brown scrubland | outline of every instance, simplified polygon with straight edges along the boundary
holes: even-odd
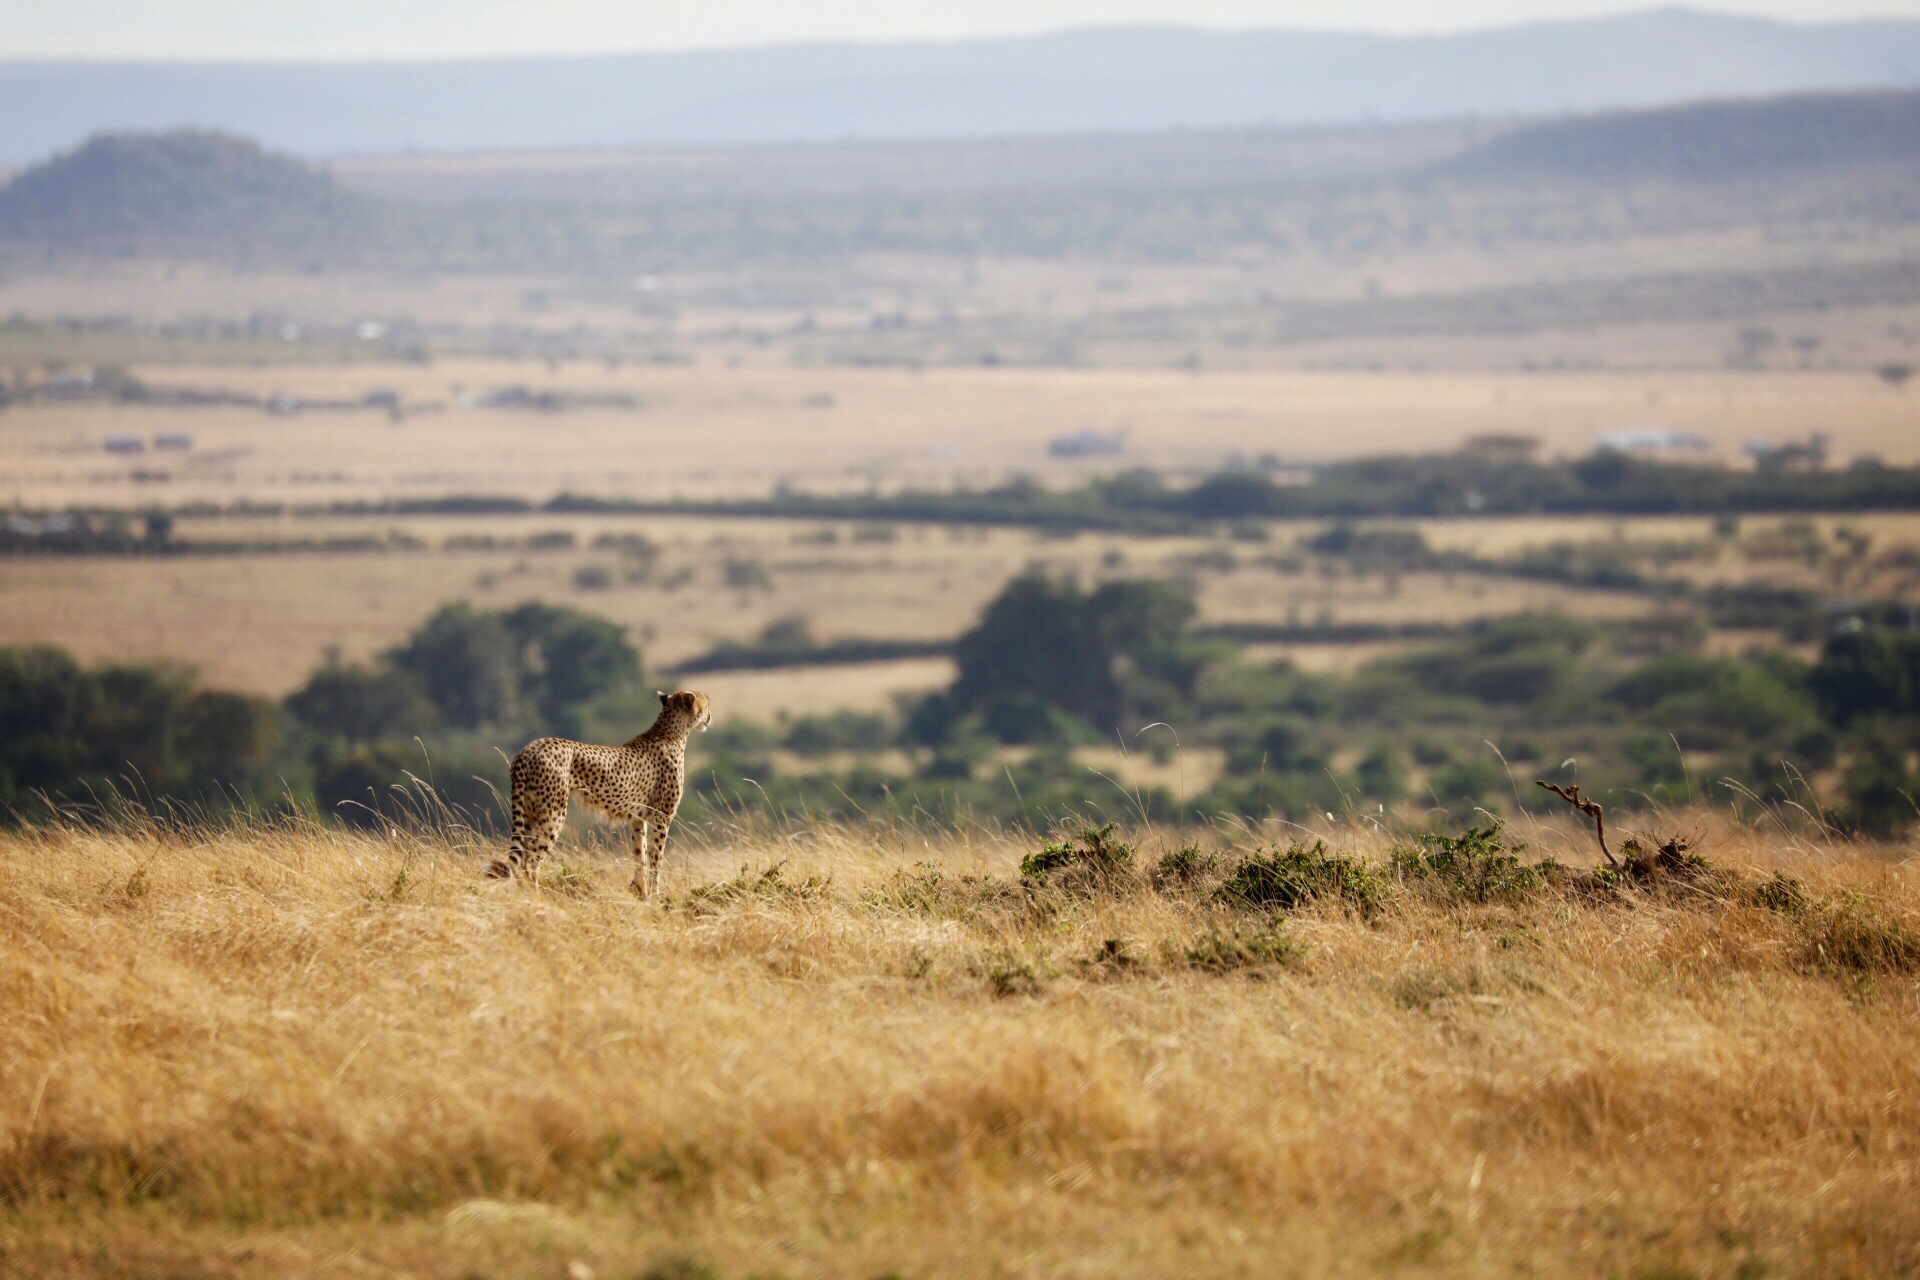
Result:
[[[1644,874],[1596,874],[1591,829],[1545,823],[1464,845],[1418,845],[1369,826],[1071,833],[1042,851],[1047,832],[714,823],[669,857],[666,903],[639,903],[607,841],[575,838],[537,884],[483,882],[480,843],[449,824],[367,835],[295,821],[22,829],[0,840],[0,1272],[10,1276],[486,1276],[1352,1275],[1889,1276],[1920,1268],[1920,878],[1898,848],[1837,843],[1786,811],[1744,827],[1717,813],[1659,815],[1648,828],[1701,836],[1696,855]]]

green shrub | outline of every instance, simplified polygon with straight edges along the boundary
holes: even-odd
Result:
[[[1425,883],[1454,898],[1477,902],[1525,896],[1541,888],[1545,881],[1539,869],[1522,862],[1515,851],[1525,846],[1506,844],[1501,823],[1495,822],[1483,827],[1470,827],[1462,835],[1416,834],[1410,844],[1397,844],[1390,852],[1389,865],[1397,880]]]
[[[1216,856],[1195,845],[1187,845],[1168,853],[1159,859],[1150,873],[1150,882],[1157,889],[1192,888],[1214,868],[1217,861]]]
[[[1748,896],[1753,905],[1785,914],[1794,915],[1803,911],[1807,905],[1806,892],[1798,879],[1776,870],[1768,880],[1752,887],[1748,892]]]
[[[609,567],[599,564],[586,564],[576,568],[572,576],[572,582],[576,589],[583,591],[600,591],[610,589],[614,584],[614,575]]]
[[[1004,998],[1019,995],[1038,995],[1041,989],[1040,976],[1031,962],[1008,953],[993,959],[985,966],[985,975],[989,989],[994,996]]]
[[[1090,977],[1115,977],[1140,968],[1141,961],[1132,951],[1124,938],[1105,938],[1090,957],[1078,962],[1078,967],[1083,974]]]
[[[1099,828],[1081,827],[1077,844],[1072,840],[1050,841],[1037,852],[1024,858],[1020,865],[1021,880],[1030,886],[1053,885],[1081,887],[1111,887],[1130,871],[1134,855],[1132,847],[1114,838],[1116,823],[1108,823]]]
[[[1341,901],[1368,915],[1379,909],[1385,888],[1370,869],[1357,860],[1328,852],[1324,842],[1316,840],[1311,846],[1296,841],[1285,849],[1251,855],[1235,865],[1215,895],[1220,901],[1238,907],[1285,911],[1323,897]]]

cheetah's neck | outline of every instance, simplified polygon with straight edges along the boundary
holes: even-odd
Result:
[[[628,742],[629,746],[651,745],[660,748],[677,760],[683,760],[693,725],[692,717],[678,710],[669,708],[663,710],[652,726]]]

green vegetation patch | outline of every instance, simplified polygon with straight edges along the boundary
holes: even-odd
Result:
[[[1235,865],[1215,893],[1216,899],[1231,906],[1269,911],[1287,911],[1314,900],[1336,900],[1368,916],[1376,912],[1383,902],[1387,888],[1378,875],[1362,861],[1329,852],[1324,841],[1316,840],[1310,845],[1296,841],[1283,850],[1272,850],[1248,856]]]
[[[1134,858],[1132,846],[1113,838],[1118,824],[1110,822],[1098,828],[1087,826],[1081,828],[1076,839],[1049,840],[1039,851],[1024,858],[1019,866],[1022,882],[1031,887],[1047,886],[1065,889],[1111,889],[1130,875]]]
[[[1157,862],[1149,874],[1150,882],[1154,888],[1163,892],[1194,888],[1213,872],[1218,863],[1218,856],[1195,845],[1189,844],[1163,855]]]
[[[1389,853],[1389,871],[1397,881],[1423,886],[1453,899],[1481,903],[1529,896],[1544,887],[1550,863],[1537,866],[1524,863],[1517,854],[1525,845],[1506,843],[1504,827],[1497,821],[1482,827],[1470,827],[1462,835],[1416,834],[1409,843],[1396,844]]]

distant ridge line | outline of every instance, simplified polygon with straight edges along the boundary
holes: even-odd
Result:
[[[310,156],[396,152],[776,143],[863,138],[954,138],[1496,116],[1532,116],[1821,90],[1897,87],[1902,66],[1920,66],[1920,21],[1901,19],[1800,25],[1681,9],[1429,35],[1261,29],[1220,31],[1175,27],[1097,28],[932,44],[802,44],[693,52],[472,59],[447,62],[148,62],[17,60],[0,63],[0,165],[25,163],[104,131],[194,127],[243,132],[272,147]]]

